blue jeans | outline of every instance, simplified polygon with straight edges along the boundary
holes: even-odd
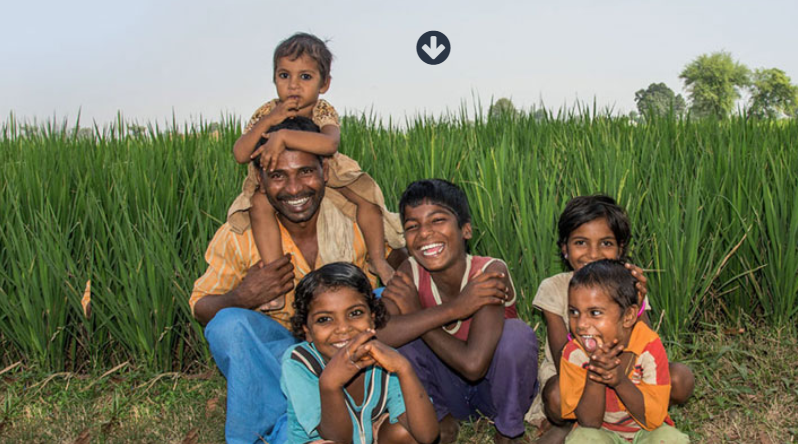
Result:
[[[287,329],[269,317],[255,311],[237,308],[226,308],[218,312],[205,328],[205,335],[215,362],[227,380],[227,408],[225,430],[225,438],[228,443],[244,444],[263,443],[262,439],[271,444],[283,444],[287,441],[286,416],[286,399],[280,387],[281,359],[285,349],[298,342]]]

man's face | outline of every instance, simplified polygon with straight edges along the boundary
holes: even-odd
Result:
[[[324,195],[324,190],[327,179],[327,168],[316,155],[296,150],[286,150],[278,158],[276,167],[270,171],[262,171],[260,175],[261,188],[265,191],[266,196],[277,213],[289,221],[295,223],[310,221],[317,212]]]

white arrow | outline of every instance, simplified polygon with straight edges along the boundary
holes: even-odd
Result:
[[[430,45],[424,44],[422,48],[428,55],[433,61],[439,54],[447,48],[442,44],[439,46],[437,46],[437,36],[433,35],[430,38]]]

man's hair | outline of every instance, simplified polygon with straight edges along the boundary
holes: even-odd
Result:
[[[320,81],[324,82],[329,78],[333,56],[327,47],[326,42],[311,34],[299,32],[281,42],[275,50],[273,61],[274,67],[273,78],[276,73],[277,65],[279,59],[285,57],[295,60],[305,54],[317,63],[319,72],[321,77]]]
[[[623,208],[618,205],[615,200],[608,196],[599,194],[590,196],[578,196],[569,201],[559,218],[558,225],[558,231],[559,237],[557,242],[560,249],[566,244],[571,233],[582,225],[597,219],[604,218],[613,232],[621,251],[620,258],[625,258],[631,237],[630,221]],[[565,258],[560,251],[561,258],[566,268],[573,269]]]
[[[374,316],[374,324],[377,329],[384,327],[388,320],[388,313],[381,299],[376,298],[373,292],[372,287],[368,279],[361,269],[351,263],[341,262],[334,262],[326,265],[305,275],[296,287],[293,305],[294,314],[291,320],[293,335],[304,341],[305,335],[303,327],[307,325],[310,305],[315,297],[322,292],[331,291],[345,287],[353,290],[362,295]]]
[[[608,294],[621,308],[622,313],[629,307],[638,303],[636,284],[637,280],[633,276],[630,270],[626,269],[623,261],[610,259],[604,259],[587,264],[575,273],[569,283],[569,291],[576,288],[585,287],[596,287],[600,288]]]
[[[416,207],[425,203],[438,205],[447,209],[453,213],[456,217],[459,227],[463,227],[464,224],[471,222],[471,218],[469,206],[467,198],[465,194],[457,185],[442,179],[426,179],[413,182],[406,188],[401,197],[399,204],[399,213],[403,224],[405,221],[405,211],[406,207]]]
[[[289,118],[280,123],[269,128],[266,132],[268,134],[283,129],[314,132],[319,133],[320,129],[310,118],[298,116],[297,117]],[[260,162],[260,155],[252,160],[252,162],[258,172],[262,170]],[[269,140],[265,137],[261,137],[255,148],[257,148],[264,144]],[[319,157],[320,163],[322,160],[321,155]]]

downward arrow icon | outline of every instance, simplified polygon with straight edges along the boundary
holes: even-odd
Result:
[[[439,47],[437,44],[437,36],[433,35],[430,38],[430,45],[425,44],[421,47],[427,54],[433,60],[439,56],[441,52],[442,52],[447,48],[442,43]]]

